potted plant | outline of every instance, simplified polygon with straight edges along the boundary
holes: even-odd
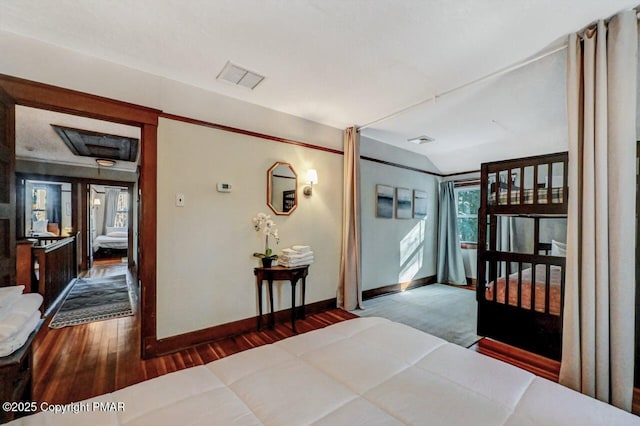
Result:
[[[272,236],[275,240],[277,245],[279,241],[278,231],[270,215],[267,215],[263,213],[258,213],[252,220],[254,228],[257,232],[262,232],[265,237],[265,249],[263,253],[257,252],[253,253],[253,256],[261,259],[263,267],[267,268],[270,267],[273,261],[279,257],[269,248],[269,236]]]

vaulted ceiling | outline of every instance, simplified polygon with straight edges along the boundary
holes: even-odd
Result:
[[[428,156],[442,173],[477,169],[482,161],[567,149],[564,98],[565,59],[563,50],[523,68],[422,105],[385,121],[376,121],[405,108],[563,44],[565,36],[597,20],[638,4],[638,0],[305,0],[293,1],[271,0],[137,0],[125,2],[59,0],[53,3],[36,0],[5,0],[0,3],[0,29],[42,41],[253,103],[339,128],[376,122],[362,131],[364,135]],[[267,77],[254,91],[215,80],[216,76],[229,60]],[[422,146],[411,145],[406,139],[425,134],[437,140]]]

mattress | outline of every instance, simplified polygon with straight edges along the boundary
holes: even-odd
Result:
[[[533,204],[534,189],[527,189],[523,190],[523,202],[520,201],[520,189],[513,187],[511,194],[511,204]],[[563,187],[553,187],[551,195],[551,203],[555,204],[558,203],[563,203]],[[548,192],[547,188],[539,188],[538,193],[537,204],[547,204]],[[498,195],[498,205],[507,205],[507,189],[502,188]],[[496,192],[490,192],[488,196],[488,205],[496,205]]]
[[[233,355],[210,363],[169,374],[82,402],[64,413],[44,412],[17,420],[13,425],[230,425],[373,425],[429,424],[438,425],[619,425],[640,424],[640,418],[504,363],[450,343],[410,327],[379,318],[358,318]]]
[[[126,250],[128,247],[128,237],[114,237],[103,235],[99,235],[94,239],[93,246],[93,251],[95,252],[101,248],[110,249],[117,249]]]
[[[550,265],[549,307],[549,313],[555,315],[560,315],[561,309],[561,296],[562,292],[561,281],[562,268],[558,266]],[[539,312],[545,312],[546,274],[546,266],[539,263],[536,267],[534,309]],[[532,268],[527,268],[522,270],[521,303],[521,308],[526,309],[531,309]],[[509,275],[508,294],[509,299],[508,304],[514,306],[518,306],[518,271]],[[505,294],[506,280],[504,276],[497,279],[497,289],[496,302],[505,304]],[[494,284],[492,282],[487,285],[485,296],[486,300],[493,300]]]

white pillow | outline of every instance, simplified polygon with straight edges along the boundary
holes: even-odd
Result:
[[[109,236],[111,236],[109,234],[116,232],[121,232],[128,233],[128,228],[126,227],[106,227],[106,235]]]
[[[119,238],[128,237],[128,232],[115,231],[113,232],[107,233],[106,236],[111,237],[117,237]]]
[[[32,231],[35,232],[40,233],[47,232],[47,226],[48,220],[41,220],[39,221],[34,221],[32,225]]]
[[[552,240],[551,256],[555,256],[566,257],[566,244],[555,240]]]

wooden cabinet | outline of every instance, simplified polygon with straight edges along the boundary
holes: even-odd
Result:
[[[18,402],[22,401],[29,402],[33,401],[32,396],[33,357],[32,344],[44,320],[41,320],[37,327],[31,334],[24,346],[12,354],[8,356],[0,358],[0,402]],[[5,410],[4,407],[0,409],[0,423],[4,423],[10,421],[19,416],[33,413],[35,411],[31,410],[22,412],[11,410]]]

